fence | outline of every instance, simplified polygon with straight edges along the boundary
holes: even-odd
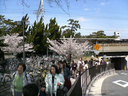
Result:
[[[114,68],[113,65],[114,64],[110,64],[108,65],[102,65],[94,66],[86,70],[81,74],[79,76],[76,80],[75,82],[69,91],[68,90],[67,96],[80,96],[84,95],[85,96],[86,95],[86,91],[89,85],[93,79],[94,77],[103,72]]]

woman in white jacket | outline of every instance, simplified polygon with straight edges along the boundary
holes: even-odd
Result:
[[[29,75],[25,73],[26,68],[25,64],[20,63],[17,68],[17,73],[16,71],[13,75],[13,80],[11,85],[12,95],[15,96],[22,96],[22,93],[23,87],[29,83],[31,83],[30,76]]]
[[[58,88],[62,88],[64,84],[64,78],[62,74],[59,74],[59,73],[58,69],[56,65],[52,65],[50,69],[50,73],[46,75],[45,81],[46,85],[46,94],[50,95],[51,96],[57,96],[57,90]]]

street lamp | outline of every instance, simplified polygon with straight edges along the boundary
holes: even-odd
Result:
[[[25,65],[25,41],[24,28],[25,24],[28,25],[31,23],[29,21],[25,21],[23,20],[21,21],[17,21],[18,26],[19,25],[23,25],[23,62]]]

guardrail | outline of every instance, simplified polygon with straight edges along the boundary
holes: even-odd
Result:
[[[72,86],[70,90],[68,91],[67,96],[83,96],[81,95],[85,96],[86,94],[87,89],[89,85],[93,79],[95,77],[99,74],[106,71],[114,68],[113,65],[114,64],[109,64],[107,65],[100,65],[94,66],[86,70],[81,74],[79,76],[76,80],[75,82]]]

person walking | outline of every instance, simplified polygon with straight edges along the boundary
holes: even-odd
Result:
[[[46,85],[46,89],[45,90],[47,95],[50,96],[61,96],[61,94],[58,95],[57,92],[60,87],[60,89],[63,88],[64,82],[65,81],[63,75],[58,73],[60,72],[59,71],[56,65],[51,65],[50,72],[50,73],[46,75],[45,81]]]
[[[63,62],[60,62],[60,67],[59,71],[62,75],[63,74],[65,81],[64,86],[69,90],[71,87],[71,80],[70,82],[71,73],[69,69],[70,68],[67,68]]]
[[[72,75],[74,79],[77,75],[76,76],[77,69],[77,65],[73,60],[72,63]]]
[[[84,61],[85,66],[84,64],[84,70],[88,69],[88,61],[86,61],[88,60]]]
[[[18,65],[17,70],[13,75],[13,80],[11,86],[12,95],[15,96],[22,96],[22,91],[24,86],[30,83],[31,83],[30,77],[27,73],[26,75],[25,69],[26,71],[26,67],[25,64],[21,63],[19,64]]]
[[[71,73],[69,69],[69,68],[66,67],[64,63],[60,61],[60,66],[59,71],[62,75],[63,73],[63,76],[68,78],[70,80]]]

